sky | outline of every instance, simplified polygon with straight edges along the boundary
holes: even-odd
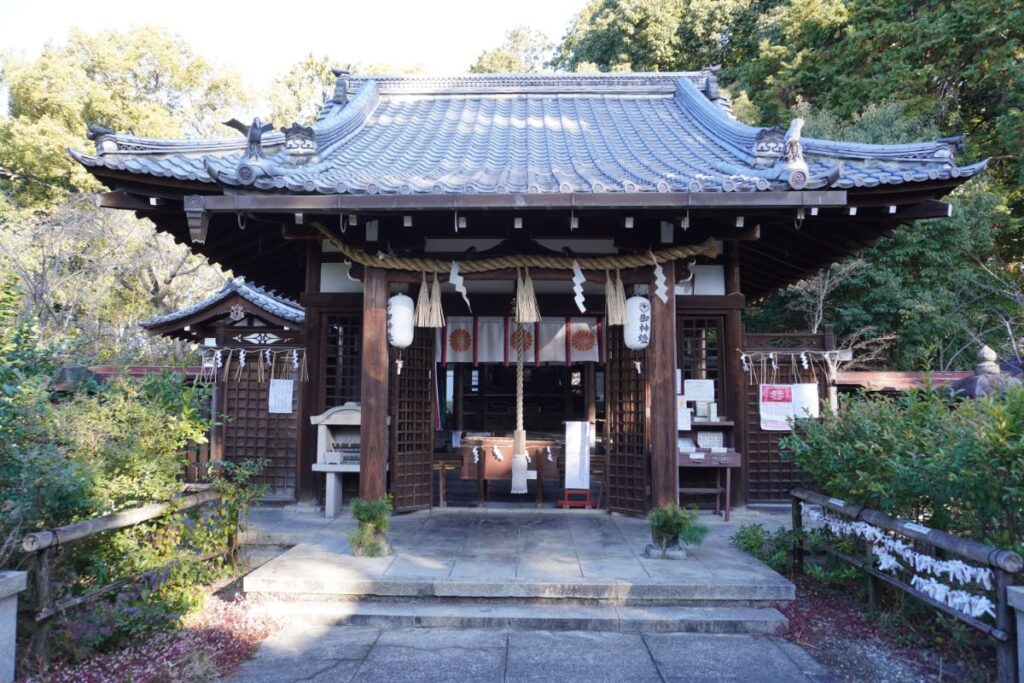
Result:
[[[184,37],[198,53],[218,65],[237,70],[251,88],[264,92],[271,80],[309,53],[329,55],[340,63],[387,63],[402,66],[422,65],[429,74],[463,73],[482,51],[500,45],[507,30],[523,23],[541,31],[557,43],[573,17],[588,0],[514,0],[507,2],[460,0],[409,1],[379,0],[279,3],[202,1],[196,0],[106,0],[100,4],[74,0],[0,0],[0,52],[11,50],[28,57],[36,56],[47,42],[62,40],[74,26],[90,32],[113,28],[121,30],[144,24],[159,25]]]

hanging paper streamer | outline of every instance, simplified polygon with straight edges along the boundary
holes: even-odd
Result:
[[[587,281],[581,269],[577,260],[574,260],[572,266],[573,276],[572,280],[573,284],[573,290],[575,295],[574,300],[580,312],[582,313],[586,312],[585,299],[583,289],[583,284]]]
[[[471,311],[471,306],[468,297],[468,293],[464,283],[464,279],[459,273],[459,265],[457,261],[452,261],[449,277],[449,281],[464,300],[468,309]]]
[[[494,458],[498,461],[503,461],[503,455],[497,445],[492,445],[492,451]]]
[[[244,368],[246,364],[246,349],[241,349],[239,353],[239,362],[240,368]]]
[[[655,288],[655,294],[663,304],[668,302],[668,290],[663,270],[652,250],[652,252],[649,253],[654,264]]]
[[[299,370],[299,358],[297,349],[293,349],[291,353],[291,361],[293,370]]]

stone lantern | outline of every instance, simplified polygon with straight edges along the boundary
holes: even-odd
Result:
[[[976,398],[993,394],[1000,394],[1005,392],[1010,386],[1021,386],[1020,380],[1009,375],[1001,373],[997,360],[997,355],[991,348],[986,345],[979,350],[977,356],[978,363],[975,368],[975,374],[957,381],[949,385],[948,389],[952,395],[962,398]]]

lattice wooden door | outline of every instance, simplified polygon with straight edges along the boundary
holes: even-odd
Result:
[[[756,382],[747,373],[746,401],[747,439],[745,456],[747,471],[747,500],[751,502],[771,502],[788,501],[790,488],[806,483],[806,476],[791,461],[782,457],[779,441],[789,435],[789,431],[763,431],[760,426],[759,391],[761,382],[784,384],[813,381],[812,374],[788,360],[779,363],[773,377],[770,367],[754,367]],[[745,348],[763,349],[764,354],[771,350],[788,351],[803,348],[819,350],[824,348],[822,335],[790,335],[747,334]],[[819,369],[817,373],[820,396],[825,398],[827,389],[823,372]]]
[[[644,352],[630,351],[625,345],[620,328],[612,328],[607,336],[608,350],[605,370],[606,412],[606,444],[608,459],[608,508],[631,513],[645,513],[649,506],[648,481],[649,458],[647,453],[645,385],[642,374],[638,373],[635,362],[644,362]]]
[[[242,369],[231,368],[228,379],[221,381],[223,401],[221,407],[226,460],[236,462],[266,458],[269,462],[256,481],[268,485],[270,497],[294,499],[295,491],[297,428],[296,413],[270,413],[268,403],[270,381],[260,381],[257,363],[251,361]],[[298,373],[290,370],[286,378],[294,381],[293,407],[297,408]]]
[[[400,353],[403,364],[401,375],[397,373],[397,352],[392,349],[391,372],[391,488],[394,508],[397,512],[428,508],[432,501],[432,469],[434,438],[434,407],[436,398],[434,384],[434,330],[423,328],[417,330],[413,344]]]

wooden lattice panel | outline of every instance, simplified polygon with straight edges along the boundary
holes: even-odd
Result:
[[[327,314],[323,317],[324,336],[323,345],[324,352],[323,405],[325,409],[343,404],[350,401],[360,402],[362,316],[360,312]]]
[[[783,458],[780,454],[779,441],[791,432],[785,431],[763,431],[760,427],[759,396],[759,383],[750,384],[750,375],[745,375],[747,403],[747,442],[745,455],[747,472],[747,500],[751,502],[788,501],[790,489],[804,482],[804,475],[792,462]],[[810,381],[806,373],[793,373],[791,365],[787,363],[780,363],[773,382],[784,384]],[[819,391],[823,397],[824,385],[819,383]]]
[[[608,494],[608,508],[633,513],[645,513],[648,508],[649,463],[647,453],[645,392],[643,375],[637,372],[635,362],[644,362],[644,353],[629,350],[625,345],[619,328],[614,328],[608,335],[608,350],[605,370],[607,468]]]
[[[230,368],[228,379],[222,380],[223,402],[221,411],[225,448],[225,459],[235,462],[264,458],[269,461],[257,481],[269,487],[269,495],[276,497],[295,498],[297,423],[296,413],[284,414],[270,414],[268,408],[269,381],[260,382],[256,362],[250,362],[236,376],[237,368]],[[297,411],[299,385],[297,372],[292,372],[285,378],[294,379],[293,406]]]
[[[682,315],[677,318],[677,332],[678,366],[683,372],[684,379],[700,379],[713,380],[715,384],[715,394],[720,413],[724,412],[728,405],[728,383],[724,381],[724,360],[722,352],[724,344],[724,316],[696,316]]]
[[[391,490],[395,511],[406,511],[427,508],[432,502],[435,391],[434,386],[434,337],[432,329],[418,329],[411,346],[400,352],[403,365],[401,375],[397,373],[398,352],[392,349],[391,358]]]

